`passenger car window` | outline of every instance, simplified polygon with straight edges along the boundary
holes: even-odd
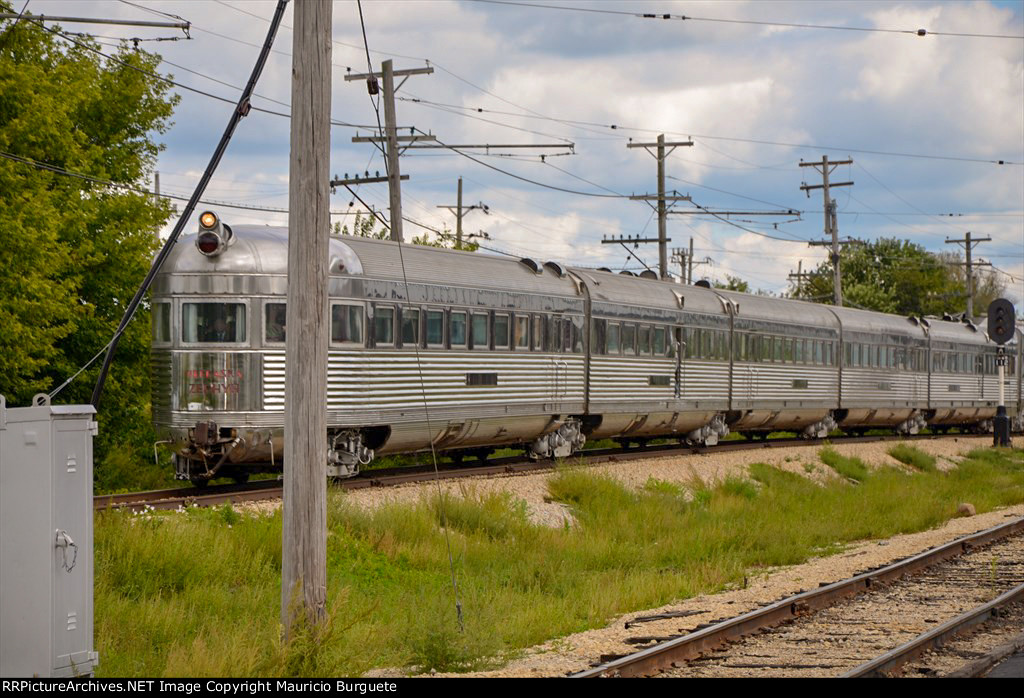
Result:
[[[265,306],[264,323],[264,339],[266,343],[284,343],[286,338],[286,304],[280,303],[267,303]]]
[[[616,323],[608,323],[607,328],[607,354],[619,354],[620,350],[620,326]]]
[[[440,310],[426,310],[426,341],[427,345],[433,347],[442,346],[444,341],[444,312]]]
[[[243,343],[246,337],[246,320],[245,305],[240,303],[183,303],[182,340],[188,343]]]
[[[411,347],[417,345],[419,336],[419,310],[412,308],[401,308],[402,338],[402,345]]]
[[[636,351],[636,326],[631,324],[623,324],[621,331],[621,341],[623,354],[628,355],[635,355]]]
[[[472,313],[472,348],[477,349],[485,349],[489,348],[488,339],[488,315],[481,313]]]
[[[467,321],[465,312],[452,312],[450,318],[450,343],[452,348],[465,348],[467,344]]]
[[[513,343],[515,348],[529,349],[529,316],[523,315],[516,315],[515,320],[514,341]]]
[[[374,342],[376,347],[383,347],[394,346],[394,318],[395,312],[394,307],[377,305],[374,309]]]
[[[363,306],[337,304],[333,304],[331,310],[331,342],[337,344],[352,344],[363,345],[363,334],[364,312]]]
[[[164,302],[158,302],[153,304],[152,309],[152,338],[154,342],[166,343],[171,341],[171,331],[170,327],[171,313],[171,304]]]
[[[654,330],[654,356],[664,356],[666,351],[666,331],[664,327],[656,327]]]
[[[494,318],[494,348],[500,350],[508,350],[510,343],[510,319],[508,313],[495,313]]]

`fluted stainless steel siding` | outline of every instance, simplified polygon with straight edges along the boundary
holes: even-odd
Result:
[[[582,354],[513,353],[421,350],[419,357],[410,352],[350,350],[330,352],[328,372],[328,412],[345,422],[349,419],[370,423],[372,414],[401,422],[422,419],[424,403],[440,416],[446,408],[469,415],[509,413],[508,407],[522,408],[513,411],[583,411],[584,363]],[[280,412],[284,410],[285,352],[266,352],[263,364],[263,405],[265,410]],[[468,373],[493,373],[497,375],[497,386],[468,386]]]
[[[737,362],[734,366],[733,377],[733,407],[738,408],[749,408],[762,405],[772,405],[777,407],[821,404],[837,407],[839,380],[838,369],[834,367],[796,364],[744,363]],[[794,388],[794,380],[806,381],[807,388]],[[719,385],[717,389],[722,390],[724,386]]]
[[[844,367],[842,379],[843,408],[868,407],[905,406],[923,408],[927,406],[928,377],[926,373],[919,373],[908,371],[888,371],[850,367]]]

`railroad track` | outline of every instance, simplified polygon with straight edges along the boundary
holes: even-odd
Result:
[[[200,488],[191,486],[173,489],[94,496],[94,509],[171,510],[189,506],[214,506],[228,502],[240,502],[273,499],[283,496],[280,480],[263,480],[243,484],[215,485]],[[574,462],[589,465],[611,462],[625,462],[682,453],[709,454],[785,447],[909,440],[929,440],[948,437],[933,435],[902,436],[888,435],[835,437],[826,439],[780,438],[758,441],[726,441],[712,447],[666,444],[627,449],[615,448],[588,450],[574,458]],[[431,480],[435,477],[433,464],[419,464],[409,466],[365,471],[357,477],[336,482],[338,487],[348,490],[391,486]],[[519,456],[488,460],[486,465],[471,467],[452,464],[439,465],[438,474],[445,479],[507,474],[512,475],[552,469],[558,464],[553,461],[528,461]]]
[[[1016,651],[1024,612],[1024,517],[873,571],[784,599],[756,610],[610,661],[574,676],[580,678],[622,676],[705,677],[841,676],[849,677],[890,675],[927,652],[993,617],[1011,620],[1010,640],[993,657]],[[934,675],[939,672],[918,666],[915,675]],[[972,672],[984,671],[983,662],[975,662]]]

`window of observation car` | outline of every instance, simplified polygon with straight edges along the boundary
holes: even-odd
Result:
[[[563,335],[565,351],[567,353],[583,353],[583,347],[584,319],[582,316],[568,316],[564,318],[564,331]]]
[[[444,341],[444,311],[440,310],[426,310],[425,315],[425,325],[426,343],[428,347],[443,347]]]
[[[419,309],[404,307],[400,309],[401,313],[401,333],[402,345],[405,347],[413,347],[417,345],[419,340],[419,324],[420,314]]]
[[[184,303],[182,307],[182,341],[188,343],[244,343],[246,338],[246,309],[243,303],[202,302],[204,303]]]
[[[551,352],[562,352],[561,325],[561,316],[547,316],[546,323],[544,350]]]
[[[285,342],[286,338],[286,304],[282,303],[273,303],[267,302],[264,307],[264,341],[268,344],[280,344]]]
[[[613,355],[619,354],[620,350],[620,327],[618,323],[608,323],[607,328],[607,353]]]
[[[395,310],[393,306],[385,305],[374,305],[374,311],[373,326],[374,346],[379,348],[384,347],[392,347],[395,343],[394,329],[395,319]]]
[[[494,339],[494,348],[497,350],[505,350],[509,349],[510,343],[510,318],[508,313],[496,312],[494,315],[494,327],[493,331]]]
[[[666,338],[666,329],[663,327],[655,327],[653,335],[654,339],[654,356],[662,356],[665,354],[667,345]]]
[[[706,360],[715,358],[713,348],[714,330],[702,330],[701,343],[701,350],[700,357]]]
[[[363,346],[364,307],[360,305],[332,304],[331,309],[331,343]]]
[[[794,361],[797,363],[804,363],[805,350],[806,340],[802,339],[796,339],[794,342]]]
[[[603,355],[607,353],[606,339],[607,321],[603,319],[593,318],[591,328],[591,337],[590,344],[592,354],[599,355]]]
[[[453,311],[450,316],[449,322],[450,334],[450,346],[453,348],[465,348],[467,345],[467,324],[466,313],[462,311]]]
[[[529,349],[530,345],[529,326],[529,315],[517,314],[514,319],[514,329],[513,346],[517,349]]]
[[[157,302],[152,304],[152,339],[154,343],[169,343],[171,339],[171,304],[166,302]]]
[[[826,365],[833,366],[836,364],[836,347],[835,343],[830,341],[825,343],[825,351]]]
[[[489,348],[488,335],[489,315],[486,313],[472,313],[471,324],[471,347],[474,349],[485,349]]]
[[[544,315],[533,315],[532,340],[532,347],[534,351],[542,351],[544,348],[544,338],[546,322]]]
[[[621,327],[621,337],[622,353],[625,355],[636,355],[636,326],[631,324],[624,323]]]
[[[682,340],[682,327],[666,328],[666,345],[664,355],[669,358],[674,358],[676,354],[676,347]]]
[[[783,339],[780,337],[773,337],[773,358],[772,356],[774,362],[781,362],[783,355]]]
[[[651,327],[647,325],[642,325],[639,327],[638,338],[638,354],[648,356],[651,354]]]

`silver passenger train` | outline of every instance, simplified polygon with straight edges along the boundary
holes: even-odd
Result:
[[[733,430],[753,437],[782,429],[820,438],[837,428],[848,432],[887,427],[910,435],[925,427],[988,430],[998,402],[997,347],[970,322],[905,317],[678,284],[633,275],[411,245],[404,246],[405,283],[396,242],[335,235],[330,242],[328,408],[329,475],[351,476],[378,455],[436,450],[455,457],[485,456],[498,447],[522,447],[533,458],[566,457],[581,449],[587,438],[638,442],[667,437],[710,446]],[[159,436],[172,446],[177,477],[199,483],[227,475],[242,480],[252,472],[280,469],[283,453],[287,261],[287,229],[253,226],[227,227],[211,216],[202,219],[213,225],[178,243],[153,285],[152,414]],[[1005,384],[1008,410],[1017,431],[1022,427],[1021,335],[1011,345]]]

